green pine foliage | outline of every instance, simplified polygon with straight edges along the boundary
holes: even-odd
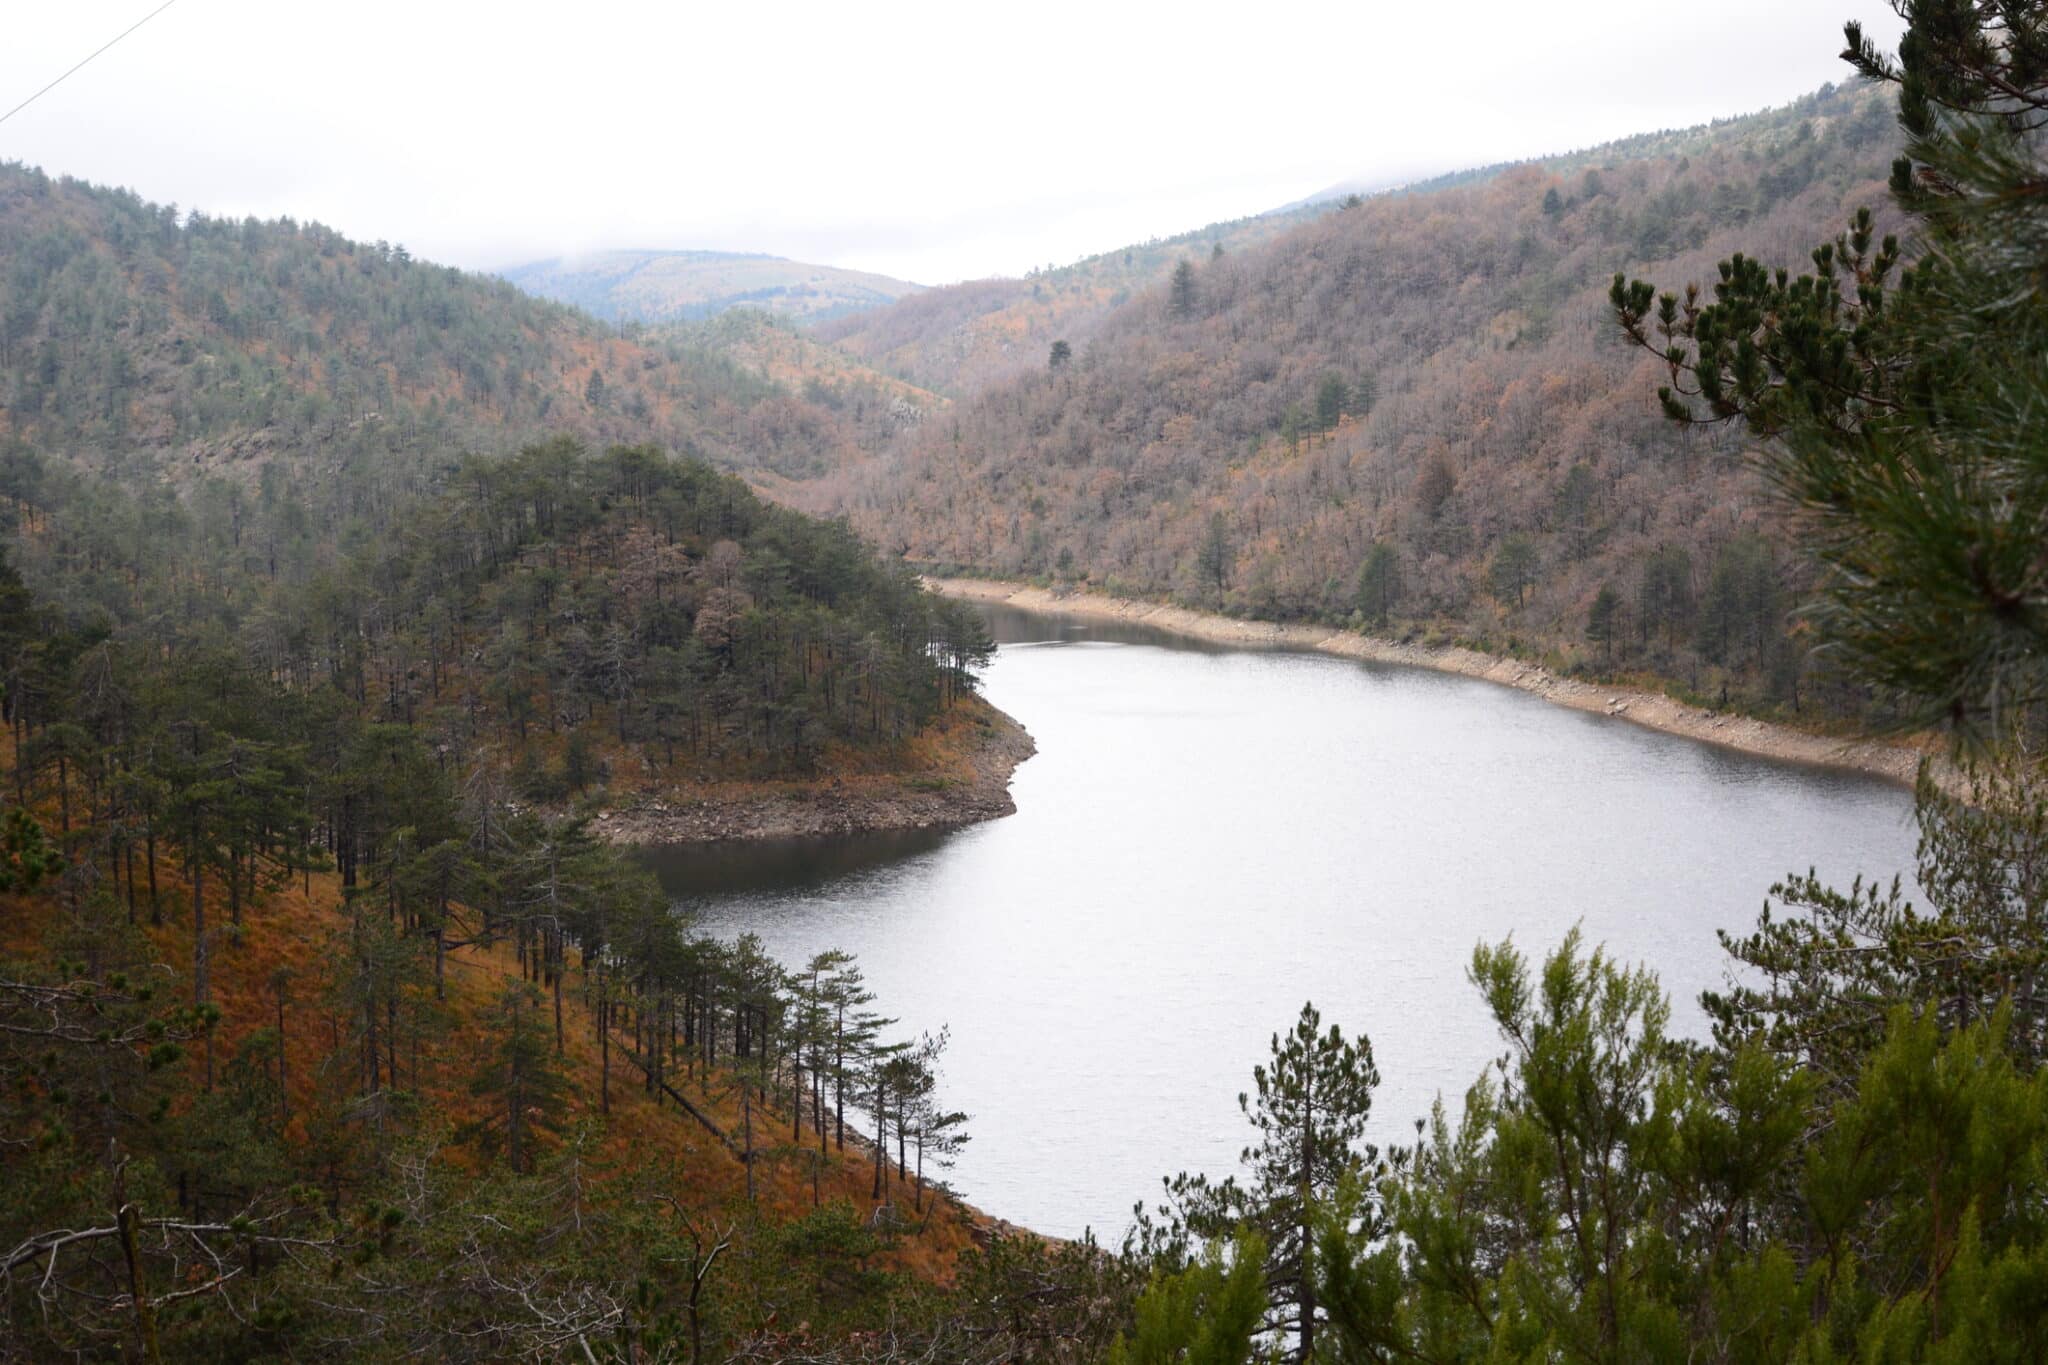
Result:
[[[507,988],[500,1003],[496,1037],[488,1060],[472,1079],[472,1091],[489,1099],[493,1112],[474,1126],[473,1135],[489,1151],[502,1151],[512,1172],[530,1171],[535,1161],[536,1132],[559,1132],[568,1084],[541,1016],[544,999],[535,987],[523,982]]]
[[[1118,1337],[1107,1358],[1109,1365],[1241,1365],[1250,1360],[1264,1314],[1266,1291],[1262,1281],[1266,1247],[1256,1234],[1246,1234],[1213,1249],[1198,1262],[1175,1274],[1155,1275],[1134,1305],[1134,1326],[1128,1338]]]
[[[1849,666],[1897,699],[1906,720],[1949,723],[1993,744],[2037,725],[2047,695],[2048,581],[2038,549],[2048,531],[2048,303],[2038,265],[2048,248],[2048,209],[2043,209],[2044,19],[2039,5],[1983,7],[1932,0],[1908,7],[1909,30],[1896,60],[1877,51],[1851,23],[1846,56],[1866,78],[1897,86],[1905,149],[1892,168],[1891,193],[1909,231],[1882,234],[1870,209],[1856,210],[1844,234],[1815,248],[1802,274],[1740,253],[1722,262],[1710,295],[1696,284],[1660,294],[1652,284],[1617,274],[1609,298],[1624,335],[1660,359],[1668,375],[1659,397],[1670,418],[1686,426],[1740,422],[1762,440],[1761,469],[1799,513],[1801,529],[1829,570],[1816,618]]]

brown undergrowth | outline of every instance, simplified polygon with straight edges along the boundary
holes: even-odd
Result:
[[[318,872],[245,907],[239,926],[211,904],[210,1000],[222,1014],[208,1041],[218,1076],[258,1031],[283,1027],[287,1141],[296,1146],[309,1142],[308,1120],[333,1108],[355,1082],[354,1042],[337,998],[336,966],[347,961],[348,916],[336,874]],[[747,1166],[695,1117],[645,1088],[622,1035],[614,1032],[608,1107],[603,1103],[603,1060],[592,1014],[582,999],[582,971],[572,959],[562,995],[561,1063],[569,1084],[561,1131],[582,1135],[593,1181],[638,1180],[658,1172],[680,1205],[730,1215],[743,1210],[747,1196]],[[801,1144],[792,1143],[789,1112],[755,1103],[752,1114],[756,1208],[773,1225],[837,1203],[865,1221],[881,1219],[895,1226],[874,1264],[940,1284],[951,1283],[960,1253],[974,1244],[986,1219],[927,1185],[919,1212],[914,1184],[888,1164],[882,1214],[871,1194],[874,1150],[849,1131],[847,1145],[817,1160],[818,1135],[806,1121]],[[473,1067],[493,1046],[492,1009],[521,974],[513,942],[504,937],[451,950],[431,1038],[399,1045],[398,1079],[451,1134],[480,1115],[484,1104],[467,1089]],[[35,894],[0,897],[0,952],[17,961],[41,956],[85,915],[129,917],[124,899],[80,898],[47,888]],[[159,878],[162,925],[152,925],[147,889],[140,891],[131,920],[162,969],[159,999],[190,999],[193,946],[189,904],[168,858]],[[745,1129],[736,1079],[722,1068],[690,1078],[675,1071],[666,1079],[737,1144]],[[483,1159],[472,1147],[450,1140],[434,1156],[455,1172],[474,1171]],[[208,1043],[193,1041],[184,1060],[193,1096],[205,1088]]]

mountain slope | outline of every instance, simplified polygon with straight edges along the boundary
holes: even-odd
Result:
[[[1077,352],[1109,316],[1143,290],[1159,287],[1182,260],[1200,264],[1225,254],[1251,250],[1291,232],[1355,194],[1374,197],[1420,195],[1486,182],[1513,171],[1543,168],[1556,175],[1656,156],[1683,156],[1712,147],[1718,138],[1739,137],[1755,120],[1738,118],[1687,129],[1655,131],[1535,162],[1496,163],[1410,179],[1379,174],[1358,177],[1272,211],[1094,255],[1065,267],[1032,272],[1027,278],[978,280],[926,290],[892,304],[821,324],[815,335],[878,369],[904,377],[924,389],[958,397],[1009,378],[1045,368],[1051,343],[1062,338]]]
[[[1557,653],[1565,666],[1640,668],[1706,691],[1726,685],[1796,707],[1811,698],[1783,616],[1801,585],[1755,480],[1705,438],[1684,438],[1657,417],[1647,365],[1614,342],[1604,292],[1618,269],[1674,281],[1711,275],[1715,260],[1741,249],[1797,265],[1859,204],[1879,204],[1895,138],[1889,105],[1875,93],[1834,89],[1764,115],[1370,200],[1316,218],[1266,245],[1199,264],[1186,298],[1157,285],[1106,314],[1060,373],[1038,366],[976,394],[892,458],[819,486],[875,535],[931,561],[1013,576],[1054,576],[1260,616],[1338,620]],[[1587,641],[1591,605],[1604,586],[1614,591],[1596,642]]]
[[[799,262],[762,254],[685,250],[614,250],[526,263],[498,273],[529,294],[575,306],[607,321],[656,323],[701,320],[742,306],[807,321],[823,321],[886,304],[919,292],[922,286],[868,272]]]
[[[1194,231],[1098,254],[1067,266],[1034,272],[1025,279],[985,279],[927,290],[893,304],[822,324],[815,335],[875,368],[899,376],[927,390],[958,397],[1013,376],[1044,369],[1052,342],[1064,339],[1077,350],[1101,321],[1135,294],[1164,280],[1181,260],[1204,261],[1275,239],[1321,209],[1304,208],[1209,225]]]
[[[0,435],[106,473],[186,484],[214,475],[252,486],[269,463],[274,477],[311,478],[314,501],[383,499],[435,476],[464,452],[507,453],[545,435],[572,434],[592,444],[653,442],[705,456],[730,469],[806,479],[890,438],[897,426],[886,401],[821,405],[689,336],[628,336],[568,307],[533,299],[505,282],[416,261],[401,248],[353,242],[315,223],[219,220],[146,203],[133,194],[0,165]]]

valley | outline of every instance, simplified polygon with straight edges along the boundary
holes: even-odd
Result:
[[[1562,1365],[2038,1361],[2048,1347],[2048,195],[2048,7],[1905,3],[1826,22],[1839,62],[1811,61],[1805,15],[1472,11],[1444,48],[1442,17],[1274,10],[1235,25],[1127,12],[687,11],[601,0],[572,15],[240,12],[214,5],[24,13],[1,57],[0,325],[0,1361],[576,1361],[588,1365]]]

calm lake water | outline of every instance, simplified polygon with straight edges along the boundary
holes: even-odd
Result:
[[[1714,929],[1749,927],[1775,879],[1812,867],[1833,880],[1911,872],[1914,837],[1909,793],[1873,780],[1742,757],[1476,681],[1302,653],[1229,651],[1061,618],[991,611],[1001,648],[985,677],[986,696],[1030,730],[1040,750],[1015,776],[1016,816],[966,830],[652,854],[665,882],[702,927],[728,938],[751,929],[790,965],[833,945],[857,953],[884,1009],[911,1030],[952,1026],[943,1080],[952,1105],[973,1114],[972,1141],[952,1178],[983,1209],[1052,1234],[1120,1237],[1132,1205],[1179,1168],[1229,1173],[1250,1132],[1236,1104],[1274,1031],[1289,1028],[1307,999],[1347,1031],[1368,1034],[1384,1079],[1373,1110],[1376,1141],[1404,1141],[1439,1092],[1453,1107],[1500,1047],[1464,974],[1474,944],[1507,937],[1538,958],[1578,923],[1589,940],[1656,969],[1674,999],[1676,1027],[1698,1029],[1697,993],[1726,975]]]

